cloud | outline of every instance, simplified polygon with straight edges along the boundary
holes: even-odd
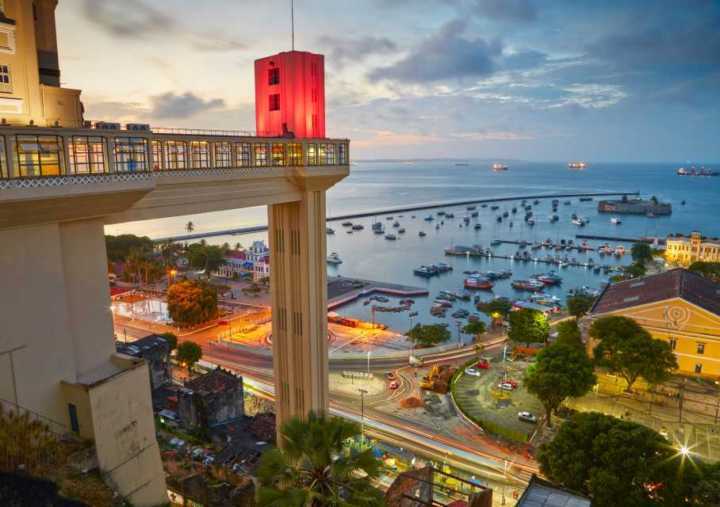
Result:
[[[114,36],[129,38],[144,38],[154,35],[170,33],[175,29],[175,21],[163,12],[145,4],[140,0],[125,0],[121,2],[114,0],[84,0],[83,11],[88,20],[100,26]]]
[[[225,38],[217,33],[215,34],[193,34],[191,38],[191,46],[195,49],[206,52],[219,52],[245,50],[248,48],[248,44],[242,41],[228,38]]]
[[[537,12],[533,4],[528,0],[474,0],[474,11],[481,16],[496,20],[515,21],[524,21],[522,22],[534,21],[537,17]]]
[[[332,63],[338,66],[342,66],[349,61],[360,61],[374,54],[384,54],[391,53],[397,50],[396,44],[388,38],[384,37],[367,36],[354,38],[348,37],[340,37],[325,35],[318,38],[319,44],[328,48]]]
[[[151,110],[147,113],[151,118],[166,119],[186,118],[201,112],[224,108],[226,102],[220,98],[205,100],[190,92],[178,95],[172,92],[169,92],[161,95],[150,97]]]
[[[466,21],[454,20],[442,26],[439,31],[423,41],[404,58],[392,65],[375,69],[368,75],[372,81],[391,80],[408,83],[418,83],[438,81],[454,78],[473,77],[489,75],[496,69],[495,59],[502,54],[502,44],[498,41],[486,41],[482,39],[468,39],[461,36],[466,27]]]

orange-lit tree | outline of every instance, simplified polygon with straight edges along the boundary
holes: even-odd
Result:
[[[213,286],[201,281],[186,280],[174,284],[169,287],[167,296],[168,312],[174,322],[181,326],[190,326],[200,324],[216,318],[218,314],[217,291]]]

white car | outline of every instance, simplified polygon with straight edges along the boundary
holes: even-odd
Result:
[[[497,385],[498,388],[502,390],[508,391],[512,391],[514,390],[514,386],[512,384],[508,383],[504,382],[506,383],[501,383]]]
[[[481,371],[479,369],[472,367],[468,367],[464,370],[467,375],[475,376],[479,376],[478,377],[482,375]]]
[[[518,419],[525,422],[533,423],[537,423],[537,417],[533,414],[531,412],[525,411],[522,411],[518,412]]]

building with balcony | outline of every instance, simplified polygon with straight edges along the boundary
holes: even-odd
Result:
[[[0,125],[0,270],[3,280],[0,296],[0,399],[25,408],[93,441],[104,478],[134,505],[141,507],[167,502],[165,480],[155,435],[147,360],[116,351],[108,285],[104,229],[105,225],[265,205],[268,209],[276,409],[279,425],[290,418],[328,409],[326,245],[326,190],[349,174],[348,140],[304,135],[261,137],[246,132],[162,129],[141,125],[82,121],[78,93],[56,87],[59,70],[55,69],[53,0],[7,0],[0,3],[4,17],[0,23],[0,77],[6,61],[13,85],[23,78],[28,95],[0,94],[0,108],[19,103]],[[2,52],[3,40],[14,52]],[[280,74],[279,78],[291,81],[293,76]]]
[[[668,236],[666,240],[665,258],[669,263],[686,267],[695,262],[720,262],[720,239],[714,238],[712,239],[704,237],[698,232],[692,232],[690,236],[674,235]]]

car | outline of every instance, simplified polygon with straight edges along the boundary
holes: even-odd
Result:
[[[210,455],[209,455],[205,457],[203,461],[203,465],[208,466],[213,464],[215,459],[214,456]]]
[[[468,367],[465,369],[465,373],[468,375],[475,376],[481,376],[481,374],[482,374],[480,370],[474,367]]]
[[[389,389],[394,390],[399,388],[399,384],[397,381],[393,381],[389,383]]]
[[[537,417],[533,414],[531,412],[525,411],[522,411],[518,412],[518,419],[524,422],[533,423],[537,423]]]
[[[499,389],[507,391],[512,391],[515,389],[512,384],[505,382],[497,384],[497,388]]]
[[[511,384],[514,389],[518,387],[519,386],[519,382],[517,380],[513,379],[508,379],[504,380],[504,383]]]
[[[395,380],[397,379],[397,375],[393,372],[387,372],[385,375],[387,380],[391,380],[389,381]]]
[[[490,363],[489,361],[485,359],[481,359],[476,365],[476,368],[483,369],[489,369],[490,367]]]
[[[191,451],[191,455],[192,459],[197,460],[199,460],[203,458],[205,454],[205,450],[201,447],[196,447]]]

